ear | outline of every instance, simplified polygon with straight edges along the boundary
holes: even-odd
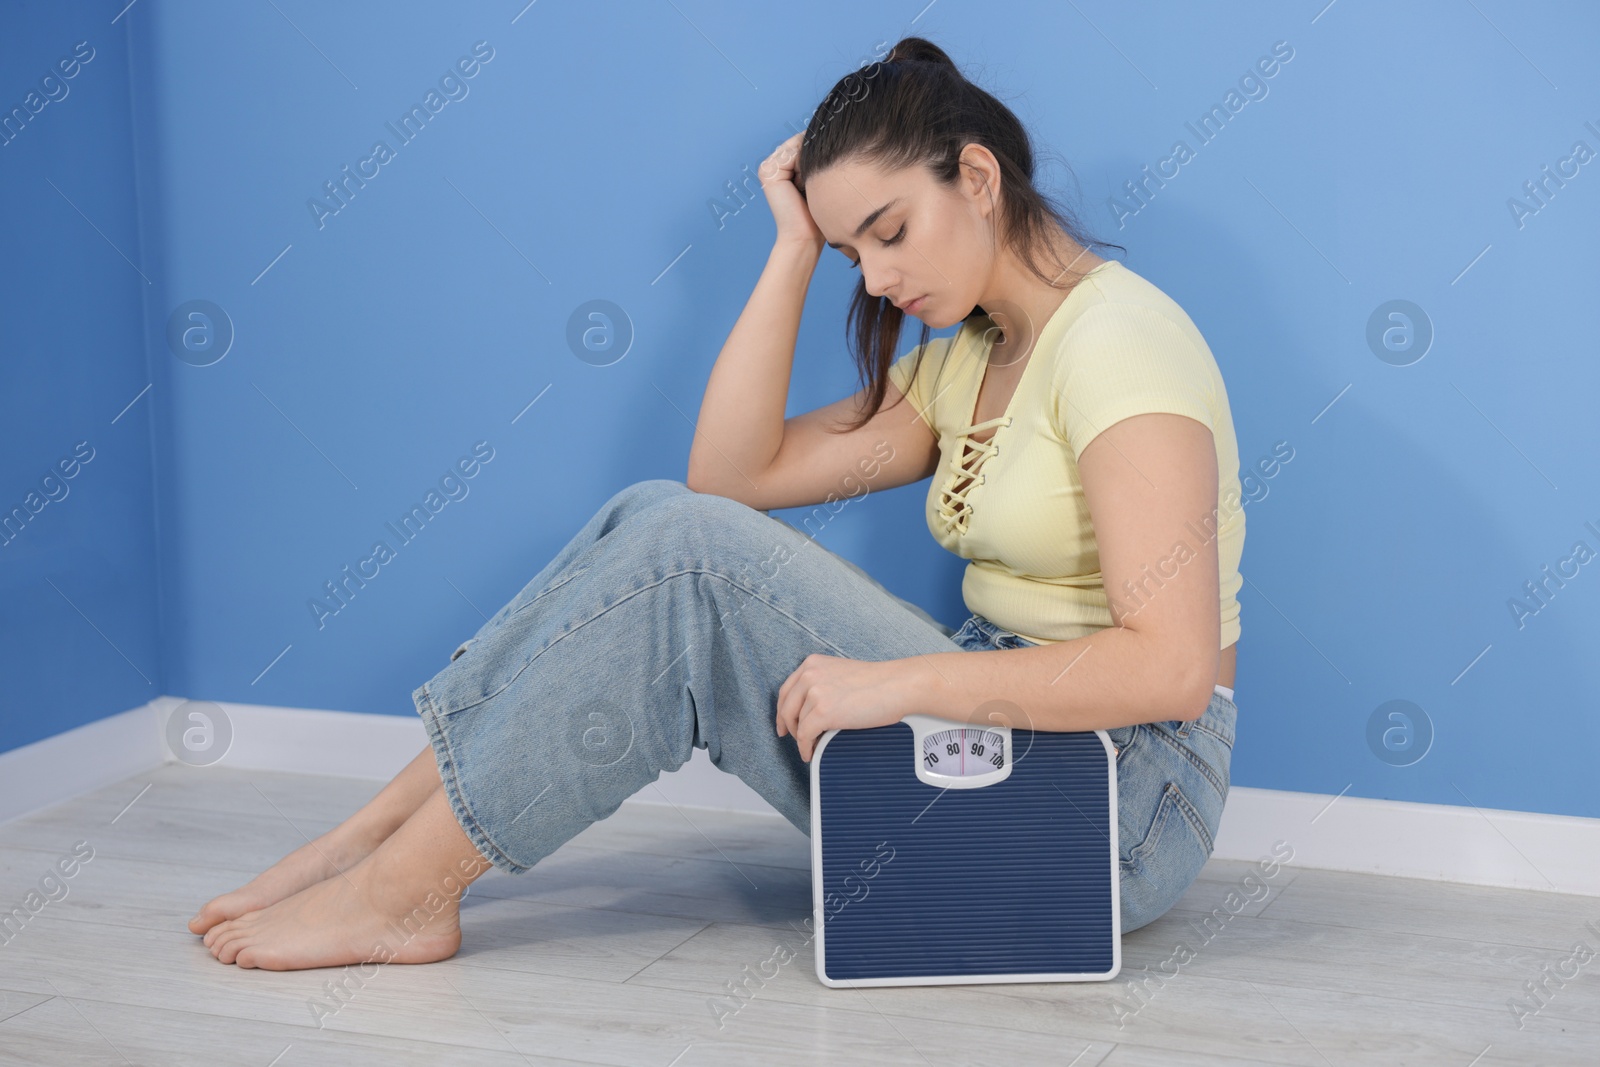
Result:
[[[991,151],[984,146],[975,142],[964,145],[958,157],[961,174],[961,186],[963,194],[976,201],[981,214],[986,217],[997,209],[1001,174],[998,161]]]

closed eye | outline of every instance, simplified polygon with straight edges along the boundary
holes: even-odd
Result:
[[[904,222],[895,235],[888,239],[880,239],[880,243],[885,247],[890,247],[898,243],[904,239],[906,232],[906,227]],[[850,265],[850,269],[860,269],[860,264],[859,260],[853,260]]]

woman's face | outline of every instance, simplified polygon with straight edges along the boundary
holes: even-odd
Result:
[[[885,297],[935,329],[961,322],[980,303],[994,266],[993,213],[983,160],[974,157],[974,166],[963,166],[955,189],[942,186],[920,165],[890,171],[859,162],[841,162],[807,179],[805,196],[811,215],[830,246],[838,249],[862,271],[866,292],[875,297]],[[968,145],[963,155],[993,156],[980,146]]]

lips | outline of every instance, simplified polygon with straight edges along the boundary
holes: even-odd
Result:
[[[927,298],[925,295],[903,305],[897,305],[903,312],[910,313],[915,313],[925,302]]]

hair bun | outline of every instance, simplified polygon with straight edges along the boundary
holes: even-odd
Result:
[[[912,36],[904,38],[897,42],[885,58],[885,62],[922,62],[935,63],[956,70],[956,64],[945,51],[931,41],[921,37]]]

